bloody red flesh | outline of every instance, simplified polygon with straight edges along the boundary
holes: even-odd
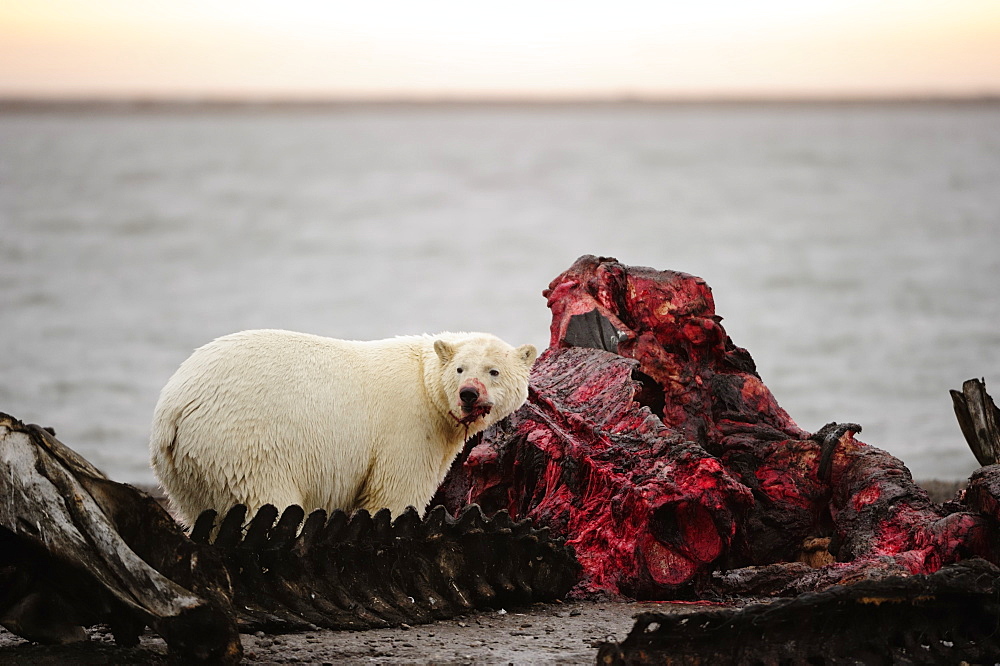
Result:
[[[832,424],[813,435],[800,429],[780,406],[758,376],[751,355],[731,342],[715,313],[712,292],[703,280],[681,273],[624,266],[612,259],[584,256],[544,291],[553,315],[550,346],[533,368],[528,402],[505,423],[470,444],[436,497],[452,509],[478,502],[488,513],[507,508],[514,517],[531,517],[573,545],[584,572],[576,593],[607,592],[641,598],[671,598],[692,593],[713,570],[794,561],[808,537],[827,536],[838,563],[826,567],[829,581],[865,575],[865,568],[926,573],[971,554],[997,559],[989,546],[996,522],[963,506],[943,507],[932,503],[896,457],[854,439],[860,426]],[[789,575],[802,576],[801,564],[788,568]],[[979,504],[993,507],[985,490]]]

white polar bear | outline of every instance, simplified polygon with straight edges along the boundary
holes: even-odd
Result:
[[[177,370],[162,391],[154,413],[150,444],[152,465],[180,519],[190,525],[205,508],[223,512],[240,502],[253,511],[270,502],[280,509],[296,503],[306,509],[390,509],[395,516],[411,505],[422,513],[466,440],[518,409],[527,399],[528,376],[538,352],[532,344],[514,348],[493,335],[481,333],[447,333],[362,342],[277,330],[252,330],[221,337],[195,351]]]

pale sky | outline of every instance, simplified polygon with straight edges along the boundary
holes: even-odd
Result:
[[[0,96],[280,97],[443,97],[538,96],[550,97],[689,96],[1000,95],[1000,0],[682,0],[591,2],[582,1],[370,0],[343,2],[333,0],[0,0]]]

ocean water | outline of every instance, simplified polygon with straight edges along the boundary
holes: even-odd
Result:
[[[194,348],[222,334],[249,328],[274,327],[359,339],[444,330],[487,330],[517,344],[547,345],[549,316],[540,291],[582,253],[614,256],[626,264],[685,271],[707,279],[731,338],[749,350],[779,403],[808,431],[834,420],[862,423],[861,439],[903,458],[917,478],[963,479],[977,466],[956,424],[948,391],[977,376],[1000,398],[1000,104],[935,104],[460,106],[347,107],[323,109],[220,109],[0,113],[0,411],[55,428],[61,438],[118,481],[151,482],[146,445],[150,418],[161,386]]]

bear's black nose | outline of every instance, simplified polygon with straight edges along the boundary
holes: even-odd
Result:
[[[463,404],[469,406],[473,405],[479,400],[479,392],[473,388],[464,388],[460,390],[460,399]]]

